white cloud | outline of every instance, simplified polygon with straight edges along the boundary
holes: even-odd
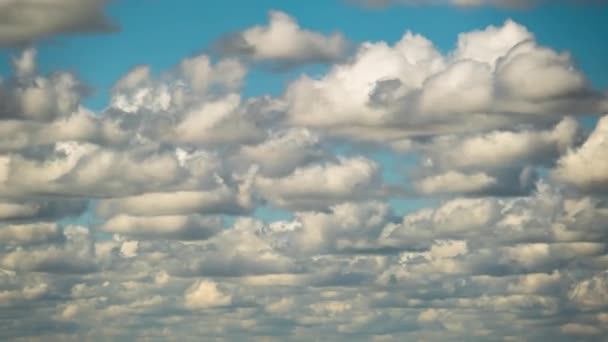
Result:
[[[193,310],[227,306],[232,303],[232,297],[222,291],[214,281],[202,280],[193,284],[185,293],[185,306]]]
[[[47,242],[60,241],[63,235],[57,224],[51,223],[40,223],[38,224],[11,225],[0,227],[0,240],[3,244],[12,245],[25,245],[43,243]]]
[[[141,238],[191,240],[197,240],[206,239],[214,235],[222,229],[223,223],[220,217],[205,217],[196,215],[188,216],[148,216],[144,217],[130,216],[122,214],[108,219],[99,229],[104,232],[129,235]]]
[[[335,33],[328,35],[318,32],[302,29],[296,21],[286,13],[272,10],[269,14],[269,22],[267,26],[255,26],[225,38],[219,42],[221,53],[239,55],[257,62],[265,62],[276,63],[281,68],[290,67],[302,64],[315,63],[327,63],[342,59],[347,51],[349,43],[341,34]]]
[[[483,30],[459,34],[457,48],[443,56],[425,37],[407,32],[400,41],[391,46],[384,42],[364,42],[350,62],[334,65],[328,73],[317,79],[303,76],[288,86],[285,96],[288,106],[288,119],[292,124],[318,128],[335,135],[344,135],[357,140],[397,140],[410,136],[474,132],[513,126],[522,123],[535,124],[558,121],[564,115],[604,112],[608,104],[605,94],[593,90],[581,72],[577,70],[570,55],[537,45],[532,34],[523,26],[509,20],[499,27],[490,26]]]
[[[360,198],[364,195],[368,197],[373,195],[379,180],[379,167],[375,162],[361,157],[354,158],[341,158],[335,163],[316,164],[295,169],[291,174],[280,178],[272,178],[260,176],[255,180],[255,186],[263,196],[279,207],[296,208],[320,208],[343,201]]]
[[[444,174],[441,174],[424,178],[415,184],[418,191],[424,194],[440,194],[463,193],[479,193],[490,189],[497,184],[497,180],[494,178],[483,173],[465,174],[454,171],[450,171]]]
[[[102,200],[98,203],[97,212],[104,216],[109,216],[115,213],[120,213],[145,216],[172,215],[182,215],[191,213],[208,214],[217,213],[238,214],[246,212],[251,209],[252,203],[246,188],[241,187],[241,191],[237,192],[225,186],[221,186],[210,191],[187,191],[156,193],[147,193],[140,195],[111,199]]]
[[[570,151],[560,159],[554,173],[555,177],[582,190],[591,192],[608,190],[608,117],[603,117],[598,121],[594,130],[585,143],[577,149]]]

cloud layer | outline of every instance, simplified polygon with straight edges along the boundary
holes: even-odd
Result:
[[[66,340],[204,339],[253,340],[499,340],[601,340],[608,332],[608,253],[607,158],[608,98],[604,90],[594,88],[568,53],[541,46],[527,28],[513,21],[458,34],[456,48],[443,54],[424,36],[407,31],[396,44],[379,41],[362,42],[349,58],[346,39],[339,34],[328,35],[302,28],[287,14],[272,11],[269,24],[247,29],[237,35],[239,46],[219,59],[202,54],[185,58],[161,74],[145,64],[133,68],[114,83],[107,106],[96,113],[83,106],[84,89],[76,75],[61,70],[46,75],[38,73],[35,50],[27,49],[13,60],[13,73],[0,81],[0,275],[1,339]],[[266,63],[292,66],[319,62],[331,64],[321,76],[302,75],[286,85],[284,93],[274,96],[246,97],[241,90],[251,67]],[[579,123],[578,117],[592,113],[600,118],[591,132]],[[103,2],[91,2],[77,11],[98,15]],[[27,36],[28,40],[64,30],[55,28]],[[408,164],[397,171],[382,156]]]

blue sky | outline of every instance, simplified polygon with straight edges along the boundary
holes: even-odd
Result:
[[[68,341],[199,340],[260,341],[603,341],[608,332],[608,149],[608,1],[435,0],[179,0],[55,0],[41,7],[37,0],[0,1],[0,331],[0,340]]]

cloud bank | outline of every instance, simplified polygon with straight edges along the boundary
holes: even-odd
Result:
[[[608,98],[604,90],[594,88],[569,54],[540,45],[527,28],[513,21],[457,35],[456,49],[442,54],[427,37],[407,31],[397,43],[364,41],[348,59],[340,58],[345,40],[341,35],[328,36],[302,28],[288,15],[272,11],[269,24],[238,33],[249,47],[218,59],[204,54],[185,58],[160,76],[147,65],[136,66],[115,82],[106,108],[95,113],[82,104],[83,89],[77,76],[69,72],[38,73],[35,50],[29,49],[13,59],[13,72],[0,82],[0,299],[0,339],[57,340],[214,339],[245,340],[497,340],[601,340],[608,332],[608,284],[607,125]],[[246,97],[241,90],[250,70],[260,62],[296,64],[319,62],[331,63],[324,75],[297,77],[277,96]],[[413,163],[390,178],[389,164],[378,159],[381,153]],[[601,117],[591,132],[582,127],[577,117],[591,113]],[[97,14],[102,2],[83,3],[77,10]],[[402,212],[397,209],[399,200],[423,204]],[[261,220],[264,209],[277,215]]]

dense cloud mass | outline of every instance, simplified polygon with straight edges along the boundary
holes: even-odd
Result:
[[[442,53],[427,37],[407,31],[395,44],[379,41],[362,42],[349,58],[349,42],[339,33],[327,35],[300,27],[290,15],[271,11],[269,24],[246,29],[224,42],[222,59],[201,54],[186,58],[160,75],[148,65],[137,65],[115,82],[104,110],[92,111],[82,103],[87,91],[77,76],[67,71],[39,74],[35,49],[27,49],[13,59],[13,73],[0,79],[0,328],[0,339],[60,341],[79,340],[328,340],[397,341],[412,340],[599,341],[608,334],[608,113],[608,93],[593,86],[568,53],[542,46],[527,28],[513,21],[459,34],[454,50]],[[109,28],[101,12],[105,1],[53,1],[45,5],[63,9],[61,16],[24,31],[20,22],[38,16],[33,1],[0,3],[18,15],[6,25],[0,18],[0,45],[13,45],[58,33]],[[331,63],[321,76],[300,75],[277,96],[247,97],[242,89],[249,71],[261,62],[291,67],[313,63]],[[409,164],[395,176],[377,151]],[[518,1],[453,1],[458,5],[518,5]],[[586,129],[577,119],[589,113],[600,117],[593,130]],[[413,202],[417,209],[398,210],[399,202]],[[271,210],[271,219],[259,214]]]

